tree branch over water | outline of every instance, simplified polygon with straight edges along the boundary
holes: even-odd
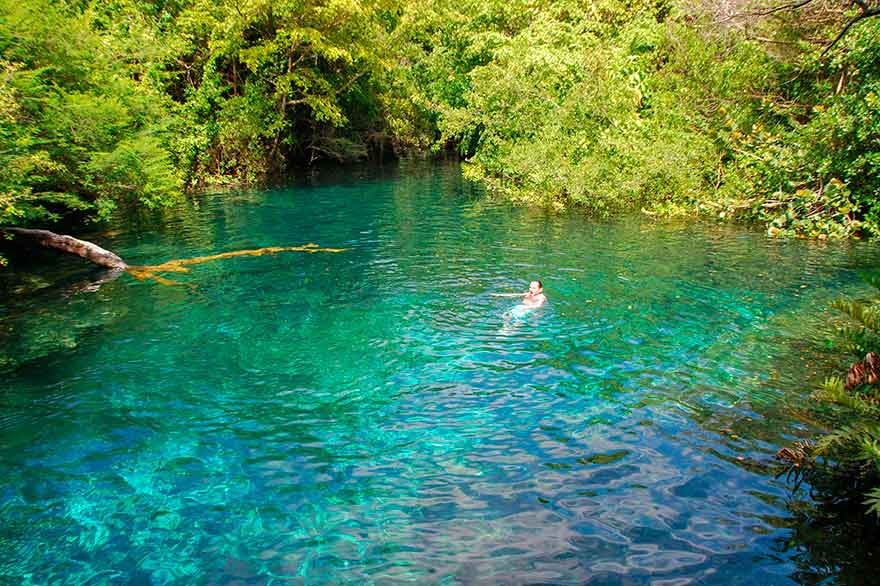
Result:
[[[93,243],[46,230],[42,230],[8,227],[1,229],[10,233],[34,239],[41,245],[75,255],[118,273],[123,270],[139,280],[152,280],[165,285],[184,285],[184,284],[162,277],[160,273],[187,273],[191,271],[190,266],[213,261],[245,256],[254,256],[273,255],[284,252],[329,253],[347,252],[348,248],[323,248],[313,242],[298,246],[276,246],[233,251],[186,259],[173,259],[157,265],[130,266],[119,256]]]
[[[66,235],[62,235],[46,230],[6,227],[4,231],[36,240],[42,246],[55,249],[84,258],[100,266],[116,270],[122,270],[127,268],[127,264],[116,254],[90,242],[82,240]]]

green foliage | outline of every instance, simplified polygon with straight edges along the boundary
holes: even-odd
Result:
[[[454,11],[449,7],[432,30],[433,49],[413,72],[420,78],[418,102],[436,112],[441,144],[457,144],[469,161],[465,173],[513,199],[558,207],[574,204],[604,215],[642,206],[651,212],[677,213],[698,201],[713,176],[718,153],[701,113],[681,98],[683,63],[695,55],[706,61],[707,45],[686,27],[670,19],[669,3],[588,2],[558,2],[548,5],[529,2],[494,5],[491,18],[474,18],[480,11],[466,4]],[[702,97],[704,84],[684,79],[698,89],[692,97]]]
[[[426,126],[406,98],[407,86],[391,72],[406,41],[393,36],[401,15],[397,4],[389,1],[287,1],[211,2],[200,0],[87,0],[53,3],[38,0],[3,1],[0,25],[0,129],[0,224],[31,224],[57,220],[71,212],[101,219],[122,203],[155,206],[173,203],[183,187],[214,181],[256,181],[295,162],[327,158],[343,160],[365,157],[368,141],[384,142],[391,128],[417,130]]]
[[[424,49],[408,70],[417,103],[431,114],[440,133],[436,145],[456,145],[468,161],[465,173],[510,198],[558,208],[574,204],[605,215],[639,207],[651,214],[705,214],[718,219],[763,223],[770,235],[835,238],[877,234],[877,106],[876,27],[859,26],[829,58],[820,55],[820,47],[799,40],[835,35],[843,21],[813,18],[798,12],[783,12],[760,25],[773,44],[759,44],[704,18],[707,14],[679,12],[673,2],[637,3],[606,1],[517,2],[449,5],[441,1],[427,2],[429,15],[407,30]]]
[[[880,516],[880,382],[867,378],[854,377],[851,371],[848,386],[840,377],[831,377],[812,395],[816,401],[835,407],[828,415],[830,424],[836,428],[813,444],[807,444],[802,454],[794,459],[788,451],[789,474],[808,481],[819,499],[828,502],[866,505],[869,514]],[[833,305],[852,319],[856,324],[845,330],[845,345],[858,358],[865,358],[867,352],[880,352],[880,298],[860,301],[840,300]],[[873,368],[865,362],[854,364],[854,371]],[[871,275],[864,278],[876,287],[878,283],[878,275]]]
[[[880,309],[880,303],[876,300],[850,300],[842,299],[834,302],[833,307],[849,316],[856,324],[852,326],[844,326],[840,332],[843,343],[843,347],[855,356],[860,357],[880,347]]]
[[[810,48],[787,68],[778,68],[779,80],[774,92],[762,96],[752,109],[759,118],[747,127],[734,127],[722,137],[733,167],[740,178],[741,199],[747,202],[750,217],[766,224],[771,235],[791,235],[824,238],[841,238],[861,234],[872,236],[880,234],[877,205],[880,194],[880,159],[874,154],[880,141],[880,115],[877,98],[880,76],[873,57],[880,46],[880,34],[875,26],[863,26],[856,29],[834,53],[832,58],[821,58],[818,48]]]
[[[212,182],[254,182],[317,159],[344,161],[366,157],[371,147],[455,149],[466,159],[465,173],[511,199],[558,208],[575,205],[604,216],[640,209],[651,215],[697,215],[763,224],[770,235],[827,238],[880,235],[880,69],[874,57],[880,49],[880,28],[861,22],[826,56],[816,41],[835,36],[843,22],[838,15],[783,11],[749,25],[758,42],[712,17],[712,5],[681,0],[557,0],[549,3],[532,0],[245,0],[66,0],[0,0],[0,224],[39,224],[71,213],[103,218],[120,204],[159,205],[173,203],[182,188]]]
[[[661,43],[667,34],[667,24],[657,20],[662,10],[646,10],[643,5],[615,2],[575,3],[559,2],[545,8],[537,3],[513,4],[511,13],[527,16],[521,19],[501,18],[491,21],[496,30],[456,29],[453,37],[455,51],[442,51],[443,60],[429,59],[426,65],[440,70],[448,84],[429,86],[421,98],[438,112],[440,143],[456,143],[470,160],[465,172],[511,198],[558,207],[574,204],[605,214],[641,206],[654,208],[695,198],[701,187],[702,169],[713,160],[712,141],[690,129],[676,97],[659,91],[654,79],[657,67],[666,59]]]
[[[868,506],[867,513],[872,514],[879,518],[880,518],[880,487],[867,492],[865,500],[863,502],[864,505]]]
[[[95,217],[106,217],[119,201],[138,201],[152,205],[174,201],[179,190],[176,174],[167,156],[165,133],[159,121],[165,114],[162,99],[148,87],[127,76],[126,67],[117,65],[116,55],[89,26],[91,11],[78,12],[69,6],[34,2],[2,2],[3,18],[0,22],[0,58],[4,73],[0,81],[0,225],[30,224],[55,220],[73,211]]]
[[[370,135],[382,132],[381,108],[392,99],[394,86],[387,81],[393,63],[391,45],[396,6],[389,2],[318,2],[252,0],[244,3],[197,0],[184,10],[175,23],[187,44],[179,57],[202,75],[189,78],[180,92],[183,98],[180,110],[184,124],[172,147],[192,183],[206,176],[235,176],[247,182],[284,169],[288,162],[328,157],[343,160],[364,155],[363,145]]]
[[[878,234],[877,209],[879,191],[877,158],[873,154],[878,144],[880,121],[874,98],[880,79],[874,56],[880,39],[876,25],[866,24],[856,28],[827,56],[823,54],[824,45],[802,42],[803,37],[832,38],[843,25],[840,19],[813,20],[803,14],[782,12],[772,26],[765,25],[765,34],[790,49],[785,57],[759,46],[765,63],[756,69],[754,60],[748,68],[763,72],[765,82],[751,91],[738,91],[739,98],[725,108],[712,125],[720,150],[724,180],[719,182],[715,197],[727,215],[764,224],[770,236],[793,236],[825,239]]]

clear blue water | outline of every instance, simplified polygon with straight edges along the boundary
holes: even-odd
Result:
[[[243,257],[194,266],[189,274],[167,276],[193,286],[175,287],[123,276],[90,292],[48,287],[35,295],[9,295],[0,312],[6,370],[0,392],[0,577],[8,584],[601,584],[642,585],[811,583],[803,550],[790,544],[789,487],[766,464],[779,447],[812,431],[803,409],[809,386],[835,358],[820,352],[831,298],[864,291],[855,272],[879,261],[870,245],[772,241],[757,233],[713,226],[653,225],[636,218],[608,223],[517,208],[487,199],[452,167],[415,165],[383,173],[367,170],[279,189],[201,197],[176,212],[135,218],[96,238],[136,265],[234,250],[309,243],[348,248],[346,252]],[[551,302],[545,308],[505,318],[517,301],[490,294],[524,290],[539,277]],[[45,282],[61,275],[42,268]]]

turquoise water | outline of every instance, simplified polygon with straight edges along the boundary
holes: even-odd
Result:
[[[0,313],[6,372],[0,398],[0,577],[8,584],[789,584],[814,583],[803,550],[790,544],[789,489],[767,464],[779,446],[813,431],[802,410],[807,387],[835,356],[821,352],[830,299],[864,291],[855,273],[880,260],[872,245],[772,241],[749,231],[711,226],[651,225],[637,218],[608,223],[517,208],[488,200],[453,167],[413,166],[383,171],[365,170],[267,191],[201,197],[174,214],[139,217],[95,238],[136,265],[234,250],[315,243],[348,251],[235,258],[194,266],[191,273],[164,275],[191,286],[169,286],[124,276],[87,290],[74,286],[75,269],[34,268],[44,283],[61,282],[29,296],[9,294]],[[490,293],[522,291],[539,277],[551,302],[541,309],[509,315],[517,301]]]

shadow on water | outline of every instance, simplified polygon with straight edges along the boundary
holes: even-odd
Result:
[[[880,562],[880,526],[870,521],[866,522],[861,512],[817,509],[811,502],[794,500],[789,503],[790,518],[779,520],[780,525],[788,529],[787,534],[777,542],[776,549],[782,555],[790,556],[795,566],[791,576],[794,582],[806,586],[817,586],[831,584],[842,586],[869,586],[877,583],[877,569]]]

